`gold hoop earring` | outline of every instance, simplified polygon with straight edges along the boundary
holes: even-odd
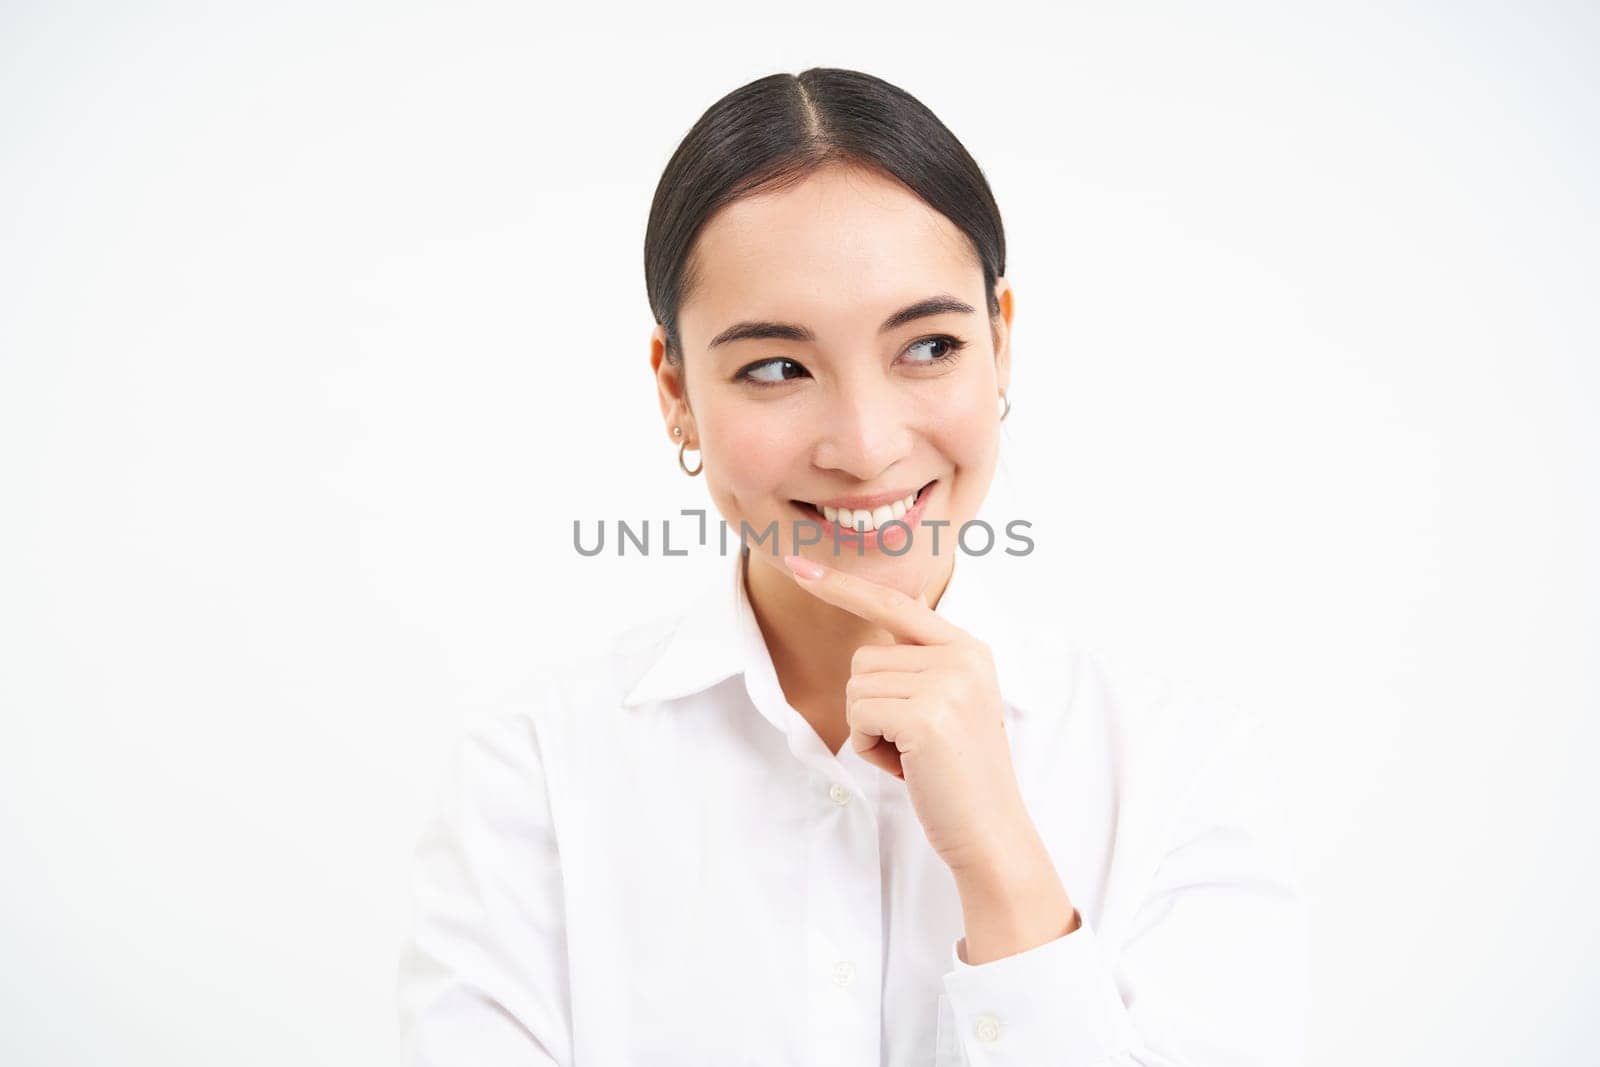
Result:
[[[685,450],[688,446],[688,442],[684,441],[680,445],[678,456],[678,461],[681,469],[688,475],[692,477],[698,475],[703,469],[703,456],[697,461],[697,467],[693,470],[689,470],[684,460],[684,454]]]
[[[1011,409],[1011,405],[1008,396],[1004,390],[999,394],[1004,403],[1004,410],[1001,415],[999,421],[1003,422],[1008,415]]]

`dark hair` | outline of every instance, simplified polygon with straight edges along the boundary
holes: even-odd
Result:
[[[982,269],[991,319],[1000,315],[994,285],[1005,269],[1005,241],[1000,213],[984,174],[957,138],[925,105],[900,88],[871,75],[848,69],[813,67],[797,75],[778,73],[750,82],[717,100],[687,133],[668,162],[654,194],[646,229],[644,263],[647,295],[657,323],[665,325],[667,361],[678,364],[683,356],[677,320],[680,308],[697,281],[690,254],[700,229],[718,209],[741,197],[794,184],[826,164],[845,163],[872,169],[900,181],[969,236]]]

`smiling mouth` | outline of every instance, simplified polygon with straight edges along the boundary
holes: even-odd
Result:
[[[791,503],[801,510],[808,513],[813,519],[845,533],[862,533],[861,525],[865,525],[865,534],[873,533],[880,523],[874,518],[874,512],[845,509],[835,509],[835,517],[831,518],[815,504],[793,498]],[[934,479],[920,488],[902,510],[899,505],[889,505],[890,509],[895,512],[893,518],[903,520],[903,516],[918,507],[938,479]],[[849,522],[842,520],[847,513]]]

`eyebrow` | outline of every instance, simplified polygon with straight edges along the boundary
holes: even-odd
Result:
[[[770,339],[806,342],[815,342],[816,337],[813,331],[802,325],[778,322],[744,321],[725,329],[709,342],[708,349],[738,341],[754,339]],[[947,294],[940,294],[913,303],[894,312],[879,327],[879,334],[886,333],[914,320],[947,313],[972,313],[975,309],[967,303]]]

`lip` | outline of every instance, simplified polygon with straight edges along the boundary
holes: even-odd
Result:
[[[839,497],[825,500],[803,501],[816,507],[819,511],[825,506],[837,509],[862,510],[874,510],[878,507],[891,504],[908,497],[919,490],[922,486],[916,486],[870,495],[863,495]]]
[[[826,537],[853,548],[859,544],[864,549],[875,549],[879,547],[880,530],[875,528],[864,535],[851,528],[842,527],[837,521],[828,521],[820,511],[811,511],[812,505],[797,505],[811,520],[816,522],[822,527]],[[936,478],[914,492],[919,494],[913,507],[897,520],[914,529],[925,511],[929,500],[940,481]],[[909,491],[899,496],[889,497],[890,501],[902,499],[913,491]],[[905,537],[905,532],[896,529],[896,537]]]

